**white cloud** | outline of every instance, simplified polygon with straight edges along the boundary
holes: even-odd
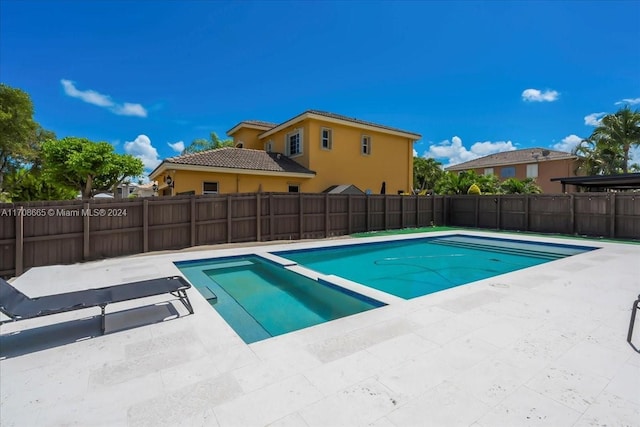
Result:
[[[622,100],[615,103],[615,105],[635,105],[640,104],[640,97],[636,98],[630,98],[622,99]]]
[[[93,90],[85,90],[83,91],[76,88],[74,81],[63,79],[61,81],[65,94],[71,97],[79,99],[87,103],[98,106],[107,108],[115,114],[119,115],[143,117],[147,117],[147,110],[140,104],[127,102],[120,104],[114,102],[110,96],[102,94]]]
[[[145,108],[141,104],[127,103],[126,102],[122,105],[115,106],[112,110],[115,114],[120,115],[132,116],[143,117],[147,117],[147,112]]]
[[[601,122],[602,117],[603,117],[608,113],[604,112],[601,112],[597,113],[592,113],[584,117],[584,121],[585,125],[592,126],[599,126]]]
[[[167,143],[173,150],[180,153],[180,152],[184,151],[184,142],[182,141],[177,141],[179,142],[171,143]]]
[[[536,89],[527,89],[522,92],[522,97],[524,101],[533,102],[552,102],[557,100],[559,96],[559,92],[552,90],[547,90],[543,91]]]
[[[469,150],[463,144],[461,138],[455,136],[450,140],[445,140],[435,145],[431,145],[424,156],[443,160],[444,166],[446,167],[472,160],[481,157],[499,152],[517,150],[511,141],[499,141],[495,142],[487,141],[474,143]]]
[[[417,157],[418,156],[418,152],[414,149],[413,150],[413,157]]]
[[[560,142],[553,145],[553,149],[566,152],[570,152],[584,139],[574,134],[572,134],[562,139]]]
[[[630,148],[629,153],[629,157],[630,161],[629,162],[629,166],[630,166],[635,163],[636,163],[640,164],[640,146],[638,147],[634,147]]]
[[[81,91],[77,89],[72,81],[63,79],[62,78],[61,83],[66,94],[71,97],[78,98],[85,102],[98,106],[105,107],[110,107],[114,105],[113,101],[111,100],[109,96],[101,94],[95,91],[91,90]]]
[[[134,141],[129,141],[125,142],[124,147],[125,152],[141,159],[144,165],[145,169],[153,169],[161,163],[156,148],[152,146],[151,142],[148,136],[141,134],[143,135],[138,135]]]

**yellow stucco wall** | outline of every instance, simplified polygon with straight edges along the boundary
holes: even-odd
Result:
[[[234,145],[240,142],[244,143],[243,144],[243,148],[256,149],[263,150],[264,148],[263,142],[258,139],[258,135],[264,132],[264,130],[255,129],[243,127],[234,133],[233,136]]]
[[[235,193],[246,193],[262,191],[265,192],[287,192],[289,188],[289,184],[302,184],[305,178],[268,176],[228,173],[220,173],[197,171],[177,170],[171,174],[174,182],[173,195],[193,191],[198,195],[202,195],[204,182],[218,182],[218,190],[220,194]],[[160,177],[157,179],[161,184],[164,178]]]
[[[174,193],[196,190],[196,194],[201,194],[203,181],[216,181],[220,183],[219,193],[248,192],[256,192],[262,183],[262,191],[288,191],[289,184],[299,184],[301,192],[318,193],[333,185],[352,184],[364,191],[369,190],[374,194],[380,194],[383,181],[386,185],[386,194],[411,191],[413,180],[413,140],[403,137],[346,124],[330,122],[315,118],[308,118],[267,136],[259,136],[266,131],[248,128],[240,128],[232,134],[235,143],[242,141],[245,148],[258,149],[263,150],[267,142],[271,141],[271,151],[286,154],[286,139],[288,134],[297,130],[302,130],[302,153],[290,157],[303,166],[317,173],[314,178],[298,178],[229,174],[213,174],[206,172],[177,171]],[[328,150],[321,147],[321,128],[332,129],[332,148]],[[368,156],[361,153],[361,139],[364,134],[371,138],[371,152]]]

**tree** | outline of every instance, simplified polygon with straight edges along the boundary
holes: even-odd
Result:
[[[458,174],[459,173],[448,171],[443,174],[440,180],[436,183],[435,187],[436,193],[453,195],[458,194],[467,194],[468,189],[474,183],[470,178],[469,173],[465,171]]]
[[[620,151],[622,154],[622,172],[627,174],[629,163],[629,152],[631,148],[640,146],[640,110],[632,111],[628,105],[613,114],[606,115],[601,121],[600,125],[594,130],[589,140],[594,141],[596,145],[601,144],[608,146],[611,151]]]
[[[5,183],[9,202],[48,200],[65,200],[74,199],[77,193],[76,191],[47,179],[42,172],[41,166],[34,165],[29,168],[22,167],[7,174],[5,178]]]
[[[500,188],[504,194],[540,194],[542,191],[540,187],[536,184],[535,179],[531,178],[527,178],[523,180],[520,180],[516,178],[508,178],[500,184]]]
[[[196,139],[188,146],[183,150],[182,155],[186,154],[190,154],[207,150],[220,148],[225,147],[233,147],[234,144],[232,139],[221,140],[215,132],[211,132],[209,141],[203,138]]]
[[[573,151],[573,154],[577,155],[581,158],[577,171],[587,175],[607,175],[620,173],[624,168],[623,162],[624,160],[624,155],[620,146],[611,143],[605,139],[591,137],[580,142]]]
[[[421,190],[434,189],[437,181],[443,176],[444,172],[441,167],[441,163],[432,158],[414,157],[413,162],[414,188]]]
[[[33,146],[39,126],[33,119],[33,104],[28,94],[22,90],[0,83],[0,193],[4,191],[4,177],[6,173],[17,168],[22,164],[31,162],[36,156],[36,151]]]
[[[42,154],[44,161],[44,173],[47,178],[65,186],[81,191],[83,200],[90,198],[94,191],[105,190],[111,190],[126,178],[138,176],[142,174],[144,167],[141,160],[127,154],[123,155],[114,152],[114,147],[106,142],[93,142],[85,138],[68,137],[60,140],[48,140],[42,146]]]

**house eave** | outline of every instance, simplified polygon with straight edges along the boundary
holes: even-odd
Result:
[[[166,162],[162,162],[149,176],[150,180],[155,180],[156,177],[167,171],[181,170],[188,171],[233,174],[253,175],[270,176],[276,176],[294,178],[312,178],[316,176],[316,172],[307,173],[295,172],[273,171],[253,169],[219,167],[212,166],[194,165]]]
[[[279,125],[264,132],[257,137],[260,139],[264,139],[282,130],[294,125],[307,119],[314,119],[320,121],[344,125],[358,128],[363,130],[388,134],[398,136],[412,140],[414,142],[420,139],[422,135],[393,130],[382,127],[359,123],[338,118],[321,115],[309,112],[305,112]]]

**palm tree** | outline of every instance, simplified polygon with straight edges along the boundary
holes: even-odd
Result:
[[[234,145],[233,139],[226,139],[222,140],[215,132],[210,132],[210,139],[208,140],[201,138],[194,140],[189,146],[185,147],[181,154],[182,155],[186,154],[190,154],[207,150],[220,148],[225,147],[233,147]]]
[[[601,120],[601,124],[596,128],[589,139],[595,141],[596,144],[604,144],[609,146],[610,150],[614,151],[615,147],[620,149],[622,153],[622,173],[628,173],[629,153],[630,148],[640,146],[640,110],[632,111],[627,105],[625,107],[612,114],[606,116]]]
[[[624,167],[623,163],[624,159],[624,154],[621,146],[613,144],[602,138],[593,137],[593,136],[580,142],[572,152],[580,157],[581,161],[577,170],[587,175],[604,175],[617,174],[623,171]]]
[[[413,161],[414,179],[414,189],[425,190],[433,190],[436,182],[441,178],[444,173],[442,169],[442,164],[436,160],[432,158],[414,157]]]

